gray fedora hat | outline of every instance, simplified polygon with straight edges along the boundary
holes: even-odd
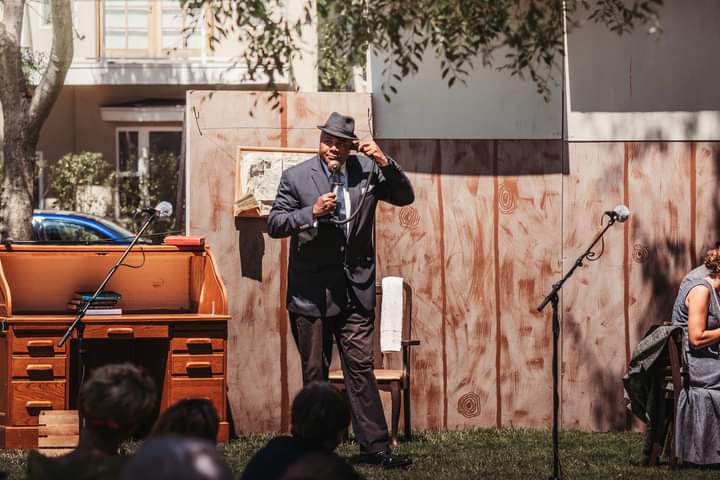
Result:
[[[335,137],[346,139],[357,140],[358,138],[354,132],[355,120],[351,117],[333,111],[324,125],[318,125],[319,129],[324,132]]]

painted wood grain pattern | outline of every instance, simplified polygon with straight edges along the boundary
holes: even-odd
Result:
[[[691,146],[695,161],[696,189],[695,241],[692,247],[694,251],[694,258],[693,265],[699,265],[702,261],[704,253],[709,249],[713,248],[720,239],[720,197],[718,193],[718,182],[720,175],[720,143],[714,142],[698,142]]]
[[[624,429],[626,420],[621,379],[626,367],[624,332],[624,278],[623,263],[624,243],[623,224],[616,224],[604,235],[604,254],[596,261],[586,261],[565,284],[562,294],[562,423],[563,428],[602,431]],[[563,176],[563,272],[570,270],[578,257],[585,251],[602,228],[600,224],[603,212],[623,203],[624,195],[624,146],[619,143],[577,143],[568,145],[567,174]],[[599,253],[601,244],[593,250]]]
[[[493,142],[472,142],[444,141],[440,143],[442,165],[441,173],[444,210],[444,241],[446,280],[446,314],[444,319],[446,328],[448,428],[479,427],[492,427],[496,426],[497,400],[495,384],[496,374],[496,327],[494,285],[493,184],[492,176],[472,173],[479,171],[491,172],[493,165]]]
[[[552,411],[551,382],[551,316],[548,309],[541,314],[535,309],[560,273],[561,223],[562,219],[561,178],[555,174],[522,175],[527,171],[561,172],[560,144],[553,142],[509,142],[499,141],[497,147],[497,180],[499,184],[497,206],[500,212],[498,229],[499,277],[501,327],[500,384],[503,426],[549,426]]]
[[[253,119],[246,115],[256,99],[249,95],[232,95],[228,92],[193,92],[188,99],[188,109],[199,117],[197,127],[188,127],[189,209],[189,234],[203,234],[217,256],[219,269],[227,290],[231,320],[228,326],[228,396],[236,431],[243,433],[281,430],[280,413],[282,409],[278,302],[280,298],[280,243],[263,238],[264,219],[241,219],[236,229],[232,213],[233,184],[236,146],[241,145],[279,146],[278,113],[262,103],[255,106]],[[249,276],[243,265],[241,255],[249,255],[257,277]],[[240,251],[247,246],[250,251]]]
[[[407,172],[438,170],[432,174],[409,174],[417,198],[411,206],[400,208],[381,203],[377,212],[377,229],[376,234],[378,266],[378,278],[390,275],[402,276],[410,283],[414,291],[413,306],[413,336],[422,342],[420,346],[413,349],[412,394],[413,429],[438,429],[444,427],[445,417],[444,365],[442,338],[444,312],[443,305],[444,296],[443,285],[444,267],[441,212],[444,207],[439,203],[440,183],[438,163],[440,151],[436,141],[415,141],[383,141],[380,146],[400,163]]]
[[[691,269],[690,246],[690,145],[681,143],[631,143],[627,147],[629,202],[632,215],[628,222],[630,231],[628,244],[629,264],[629,343],[632,349],[651,324],[670,320],[672,307],[680,280]]]
[[[289,404],[302,383],[298,354],[287,325],[287,314],[285,308],[285,281],[287,258],[287,240],[271,240],[266,233],[266,219],[239,219],[236,224],[232,215],[232,190],[237,146],[315,146],[318,141],[317,119],[296,106],[307,96],[303,94],[284,93],[281,99],[282,109],[273,109],[265,94],[229,92],[198,92],[189,93],[188,105],[190,124],[188,129],[189,187],[189,226],[191,234],[203,234],[215,253],[222,278],[228,291],[231,319],[228,335],[228,378],[229,398],[236,431],[243,433],[281,431],[288,428]],[[347,108],[358,117],[363,111],[365,119],[370,106],[369,95],[325,94],[306,102],[313,105],[315,115],[324,121],[332,111]]]

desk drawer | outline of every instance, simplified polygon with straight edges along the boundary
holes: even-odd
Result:
[[[66,376],[66,357],[61,356],[55,357],[13,357],[11,370],[13,378],[22,378],[29,379],[33,381],[42,380],[51,380],[64,379]]]
[[[215,352],[224,352],[224,338],[216,338],[197,336],[198,337],[176,338],[171,339],[171,348],[173,352],[186,352],[190,354],[209,354]]]
[[[59,334],[57,337],[43,336],[24,336],[16,335],[12,343],[12,352],[15,354],[27,354],[31,356],[39,356],[46,357],[66,353],[68,341],[60,348],[57,344],[61,337]]]
[[[180,400],[188,398],[200,398],[209,399],[216,408],[221,420],[225,420],[225,403],[226,403],[224,379],[220,378],[197,379],[193,378],[172,378],[170,381],[170,387],[169,404],[171,405]]]
[[[11,384],[11,410],[10,421],[13,426],[21,426],[38,425],[38,414],[43,410],[61,410],[65,409],[65,397],[66,381],[13,381]]]
[[[125,324],[121,325],[86,325],[84,338],[89,339],[121,339],[144,338],[168,338],[168,325],[130,325]]]
[[[210,377],[214,375],[221,375],[224,371],[224,354],[201,355],[183,354],[172,354],[172,365],[171,370],[173,375],[185,375],[191,377]]]

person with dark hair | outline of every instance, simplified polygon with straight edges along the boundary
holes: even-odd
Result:
[[[281,480],[363,480],[363,477],[341,458],[331,453],[327,452],[318,451],[306,455],[302,457],[288,468],[281,478]]]
[[[150,478],[154,480],[232,480],[233,476],[229,468],[217,450],[215,443],[192,437],[171,434],[167,434],[147,440],[128,462],[121,475],[120,480],[134,480]]]
[[[254,455],[243,472],[242,480],[278,480],[288,468],[301,458],[311,453],[322,452],[345,464],[346,462],[333,453],[341,441],[350,423],[350,416],[348,407],[344,397],[336,388],[326,382],[312,382],[305,386],[294,399],[291,410],[291,436],[281,436],[273,438],[268,444]],[[353,467],[347,466],[351,471]]]
[[[414,193],[410,180],[395,160],[386,155],[372,139],[359,139],[355,133],[355,119],[333,111],[324,125],[317,126],[321,130],[317,155],[282,172],[276,197],[268,217],[267,232],[273,238],[290,237],[286,300],[291,330],[301,358],[303,383],[328,380],[334,336],[340,357],[351,410],[353,429],[360,448],[362,462],[391,468],[408,466],[411,459],[391,453],[388,430],[373,369],[373,335],[376,297],[375,283],[376,273],[374,238],[376,205],[381,201],[397,206],[410,205],[414,200]]]
[[[200,438],[216,444],[219,425],[219,416],[212,402],[207,399],[183,399],[172,405],[161,414],[150,433],[150,437],[155,437],[167,434],[176,434]]]
[[[676,452],[679,460],[701,465],[720,464],[720,414],[717,409],[720,404],[720,304],[718,292],[720,291],[720,250],[714,248],[706,253],[704,263],[707,275],[701,276],[690,275],[683,280],[673,308],[672,324],[683,328],[684,355],[687,359],[687,376],[689,385],[681,390],[678,401],[675,429]]]
[[[78,400],[78,407],[81,423],[78,447],[67,455],[55,458],[48,458],[34,450],[29,453],[27,464],[28,478],[32,480],[74,479],[79,480],[101,479],[106,480],[118,478],[125,459],[118,456],[118,449],[121,443],[129,439],[136,428],[154,413],[157,400],[157,390],[153,379],[141,369],[131,364],[122,364],[108,365],[98,368],[92,372],[89,379],[82,385]]]

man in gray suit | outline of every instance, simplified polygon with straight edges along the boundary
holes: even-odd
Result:
[[[414,193],[409,180],[395,161],[385,155],[374,141],[359,141],[354,132],[354,118],[332,112],[325,125],[317,126],[321,130],[319,154],[283,172],[277,194],[268,219],[268,234],[274,238],[291,237],[288,271],[287,305],[292,332],[301,357],[303,382],[328,381],[333,335],[341,356],[354,430],[361,450],[360,461],[390,468],[410,465],[410,459],[390,453],[387,427],[373,371],[373,352],[372,339],[375,303],[375,254],[372,235],[377,202],[382,200],[398,206],[408,205],[414,201]]]

